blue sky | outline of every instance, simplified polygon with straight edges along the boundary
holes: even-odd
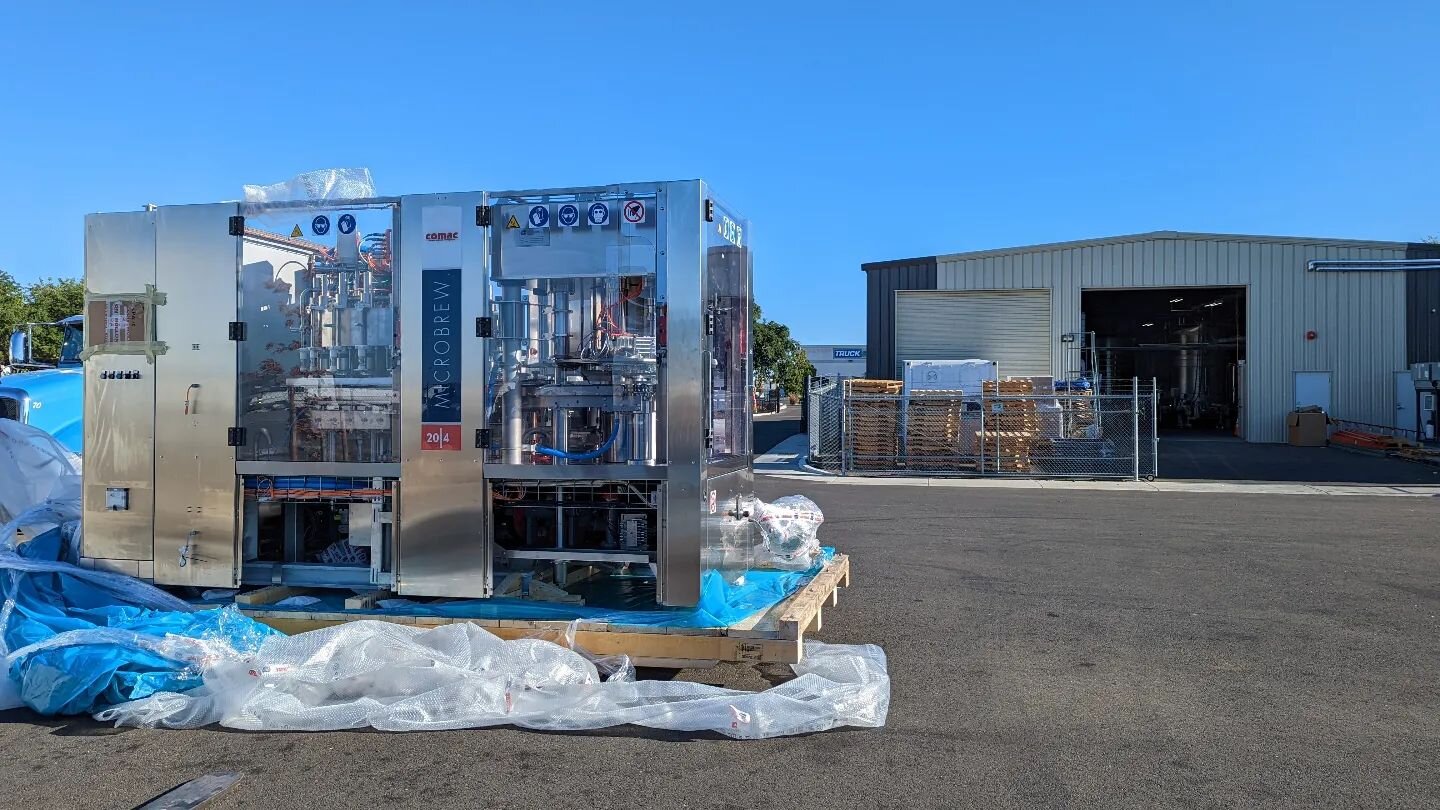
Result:
[[[1440,33],[1436,3],[795,3],[737,3],[250,3],[209,7],[203,3],[11,3],[0,17],[0,266],[21,279],[83,273],[83,215],[88,212],[236,198],[243,183],[272,183],[313,167],[368,166],[384,194],[706,177],[729,204],[752,220],[758,301],[807,343],[864,340],[863,261],[1162,229],[1415,240],[1440,232],[1440,70],[1430,45]]]

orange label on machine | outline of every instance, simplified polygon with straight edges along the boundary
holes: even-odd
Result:
[[[456,451],[461,450],[461,441],[460,436],[461,428],[460,424],[424,424],[421,426],[422,434],[421,451],[443,450]]]

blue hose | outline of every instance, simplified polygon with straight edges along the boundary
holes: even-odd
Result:
[[[535,452],[552,457],[580,461],[597,459],[606,454],[615,443],[619,436],[621,421],[617,418],[609,438],[601,445],[594,450],[581,453],[573,453],[539,445],[535,446]]]

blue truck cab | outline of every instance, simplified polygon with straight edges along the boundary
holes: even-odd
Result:
[[[83,428],[82,424],[84,375],[80,355],[83,348],[83,316],[75,315],[53,323],[43,324],[25,324],[11,335],[10,346],[11,367],[17,371],[0,376],[0,418],[14,419],[45,430],[73,453],[83,453]],[[35,328],[58,328],[63,331],[62,350],[58,363],[52,367],[30,361],[33,332]]]

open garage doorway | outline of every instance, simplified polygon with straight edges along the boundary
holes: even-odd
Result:
[[[1246,292],[1244,287],[1175,287],[1161,288],[1083,291],[1081,303],[1085,330],[1094,334],[1094,350],[1085,360],[1103,387],[1107,381],[1127,381],[1132,378],[1155,379],[1159,398],[1159,428],[1163,431],[1184,431],[1194,434],[1238,436],[1243,410],[1243,380],[1246,351]]]

